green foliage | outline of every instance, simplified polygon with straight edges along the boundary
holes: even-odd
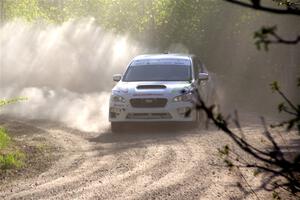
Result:
[[[0,127],[0,150],[6,148],[9,144],[11,140],[9,136],[8,137],[7,132],[5,128]]]
[[[280,6],[284,6],[289,8],[293,7],[297,8],[297,4],[299,4],[299,2],[297,3],[298,2],[294,2],[291,0],[272,0],[275,2]]]
[[[280,88],[277,81],[274,81],[274,82],[270,84],[272,92],[280,91],[279,90]]]
[[[24,164],[25,154],[19,151],[16,151],[14,152],[2,155],[0,155],[0,167],[3,171],[4,170],[15,168],[19,168],[23,166]]]
[[[287,109],[286,105],[284,104],[286,103],[280,103],[278,106],[278,111],[281,112]]]
[[[18,150],[12,149],[11,148],[11,138],[9,137],[7,132],[5,128],[0,127],[0,169],[5,170],[15,168],[19,168],[23,166],[24,165],[25,155],[25,154]]]
[[[22,101],[28,100],[28,98],[24,97],[16,97],[18,98],[7,99],[9,100],[1,99],[0,100],[0,107],[11,104],[16,103]]]
[[[227,167],[229,167],[230,170],[233,166],[234,168],[234,164],[228,159],[224,159],[224,161]]]
[[[223,160],[227,167],[231,170],[234,165],[232,161],[231,162],[230,157],[229,155],[231,150],[229,146],[230,145],[226,145],[221,149],[218,148],[219,155],[223,158]]]
[[[29,21],[37,20],[43,14],[39,8],[38,0],[16,0],[14,1],[5,1],[3,2],[5,7],[5,13],[7,18],[16,18],[21,17]]]
[[[229,145],[225,145],[222,149],[218,149],[219,154],[222,156],[228,156],[230,151]]]
[[[269,48],[269,45],[271,42],[269,38],[271,35],[273,36],[277,30],[277,28],[276,26],[266,27],[263,26],[262,28],[254,33],[255,44],[258,50],[260,50],[262,47],[262,45],[267,52]]]
[[[281,90],[279,85],[277,81],[274,81],[271,85],[270,83],[272,91],[277,93],[286,101],[281,103],[278,106],[278,111],[280,112],[284,112],[290,115],[292,117],[288,120],[287,120],[275,125],[271,125],[272,128],[279,127],[286,127],[287,131],[289,131],[294,128],[296,128],[300,135],[300,104],[295,105]],[[298,83],[297,83],[299,86],[299,78],[297,79]]]
[[[7,0],[3,0],[5,16],[5,20],[11,20],[16,18],[20,18],[30,22],[41,21],[52,23],[61,23],[70,19],[74,18],[93,17],[97,23],[106,29],[112,29],[118,32],[129,32],[132,36],[143,40],[148,39],[150,44],[154,43],[164,47],[175,41],[188,46],[194,44],[195,42],[200,43],[203,35],[203,28],[211,15],[220,11],[220,8],[217,0],[135,0],[44,0],[17,0],[13,1]]]

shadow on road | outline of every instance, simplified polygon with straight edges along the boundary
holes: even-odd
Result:
[[[120,152],[127,151],[128,149],[145,148],[150,146],[163,145],[174,145],[174,143],[184,143],[184,137],[188,136],[209,134],[212,131],[200,127],[196,128],[186,125],[178,123],[136,123],[134,124],[129,124],[122,132],[114,133],[111,132],[110,128],[102,132],[100,132],[98,136],[92,138],[88,138],[88,142],[94,143],[94,150],[98,151],[98,155],[102,155],[114,154]]]
[[[159,123],[132,123],[124,124],[121,131],[116,132],[112,132],[108,127],[104,132],[100,132],[98,137],[90,139],[93,142],[110,143],[131,141],[152,140],[173,140],[179,137],[189,134],[202,134],[210,132],[202,126],[196,127],[189,124],[183,123],[174,122],[170,123]]]

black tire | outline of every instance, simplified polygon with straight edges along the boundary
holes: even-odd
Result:
[[[196,114],[196,120],[191,122],[189,122],[189,126],[192,128],[198,128],[201,124],[202,119],[202,115],[200,114],[202,114],[201,110],[197,109],[195,110]]]
[[[215,106],[213,110],[214,115],[215,114],[219,114],[220,110],[219,100],[218,95],[216,91],[214,91],[212,96],[210,100],[210,104]]]
[[[207,126],[207,118],[206,113],[202,110],[199,109],[197,112],[197,128],[201,128],[202,130],[202,128]]]
[[[115,133],[121,132],[122,128],[122,124],[119,122],[111,122],[111,130],[114,134]]]

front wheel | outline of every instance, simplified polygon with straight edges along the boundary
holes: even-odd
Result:
[[[197,128],[201,125],[202,117],[203,119],[202,112],[202,111],[198,109],[195,109],[195,113],[196,117],[195,116],[195,121],[190,122],[188,123],[191,128]]]
[[[204,111],[200,109],[196,109],[196,121],[192,122],[193,123],[195,128],[201,128],[205,126],[206,126],[207,121],[207,117],[205,112]]]
[[[120,132],[122,129],[122,124],[119,122],[111,122],[111,131],[114,133]]]

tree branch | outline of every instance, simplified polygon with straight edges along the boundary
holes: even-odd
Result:
[[[247,3],[237,0],[224,0],[224,1],[238,5],[244,7],[249,8],[266,12],[275,14],[288,15],[293,15],[300,16],[300,10],[298,9],[289,9],[291,8],[283,9],[278,9],[262,6],[261,7],[260,1],[254,1],[258,3]],[[252,2],[254,2],[253,0]]]
[[[288,40],[284,39],[275,33],[270,34],[276,38],[276,40],[275,41],[271,41],[270,39],[269,43],[278,43],[290,45],[294,45],[300,43],[300,35],[298,35],[296,39],[292,40]]]

